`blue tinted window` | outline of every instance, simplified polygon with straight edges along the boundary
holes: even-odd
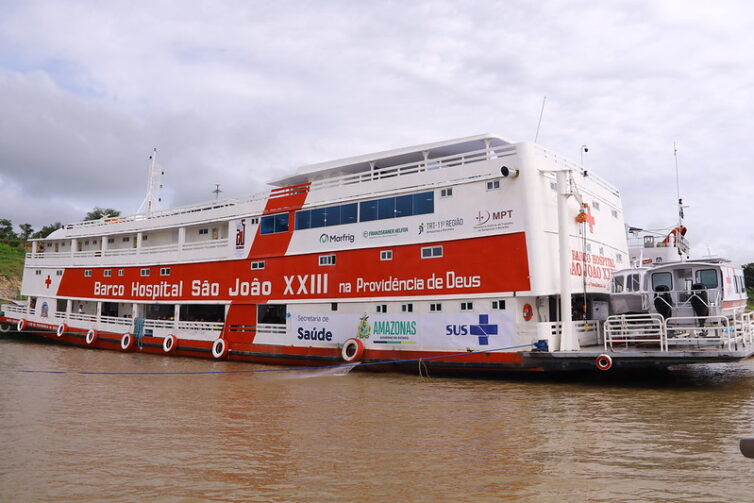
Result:
[[[274,225],[275,229],[274,232],[283,232],[288,231],[289,213],[281,213],[273,216],[274,218]]]
[[[395,217],[412,216],[412,202],[413,198],[412,195],[407,195],[405,196],[400,196],[395,198]]]
[[[311,210],[311,228],[325,227],[326,223],[326,208],[318,208]]]
[[[326,208],[326,226],[340,225],[341,221],[341,207],[339,206],[332,207]]]
[[[366,201],[360,203],[360,221],[371,221],[377,219],[377,199],[372,201]]]
[[[413,196],[413,215],[425,214],[434,212],[434,192],[425,192],[427,193],[415,194]]]
[[[357,222],[357,209],[358,207],[356,203],[352,203],[341,206],[341,223],[345,224]]]
[[[393,218],[395,215],[395,198],[387,198],[378,200],[378,219],[384,219]]]
[[[297,212],[296,213],[296,217],[295,226],[296,230],[302,229],[306,229],[310,228],[310,210],[302,210]]]
[[[274,216],[270,215],[271,216],[265,216],[261,218],[261,234],[267,234],[274,233]]]

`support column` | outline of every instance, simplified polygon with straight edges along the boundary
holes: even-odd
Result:
[[[570,261],[571,257],[568,212],[568,198],[570,194],[567,171],[563,170],[556,172],[558,195],[558,221],[560,280],[561,334],[560,351],[572,351],[579,349],[578,342],[573,334],[572,317],[571,281],[570,276]]]
[[[66,307],[65,318],[66,320],[70,319],[70,315],[72,306],[72,300],[70,299],[69,298],[66,302]]]
[[[73,238],[70,245],[71,247],[71,256],[73,257],[78,250],[78,240],[79,239]]]
[[[183,246],[185,245],[186,235],[186,228],[184,227],[179,227],[178,230],[178,248],[177,252],[179,257],[182,254],[183,250]]]
[[[96,304],[96,321],[98,327],[99,325],[101,320],[102,310],[102,303],[103,302],[99,301]]]
[[[141,252],[141,251],[143,244],[143,234],[142,232],[138,232],[136,236],[136,253],[138,256]]]
[[[173,316],[174,322],[174,329],[177,329],[180,315],[180,306],[179,304],[175,304],[174,309],[174,318]]]

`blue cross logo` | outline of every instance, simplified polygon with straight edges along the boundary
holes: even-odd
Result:
[[[498,335],[498,325],[494,324],[489,324],[489,316],[485,314],[479,314],[479,325],[470,325],[470,333],[479,337],[479,345],[488,345],[489,343],[488,336],[493,335]]]

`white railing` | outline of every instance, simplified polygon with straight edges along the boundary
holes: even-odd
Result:
[[[667,351],[666,336],[663,317],[658,314],[637,314],[633,315],[619,315],[609,316],[604,324],[604,350],[616,351],[615,345],[620,344],[626,347],[640,343],[658,343],[661,351]]]
[[[105,324],[117,325],[122,326],[131,326],[133,320],[130,318],[119,317],[105,316],[100,316],[100,323]]]
[[[207,241],[201,241],[184,243],[181,249],[187,251],[196,250],[207,249],[220,248],[224,248],[228,246],[228,239],[226,238],[224,239],[218,239]]]
[[[96,322],[98,317],[94,314],[85,314],[71,313],[67,316],[69,320],[74,320],[88,322]]]
[[[287,330],[285,324],[264,324],[260,323],[256,325],[257,334],[285,334]]]
[[[608,317],[604,324],[605,350],[616,351],[619,346],[623,349],[637,345],[658,345],[660,351],[667,352],[672,345],[676,349],[680,346],[694,346],[696,350],[713,345],[719,345],[731,351],[738,349],[738,344],[749,345],[754,341],[754,313],[746,313],[732,319],[720,315],[702,316],[681,316],[664,319],[660,314],[616,315]]]
[[[0,307],[0,311],[3,311],[5,313],[24,314],[28,314],[28,307],[23,305],[5,304]]]
[[[723,316],[705,316],[703,317],[671,317],[665,320],[665,325],[668,345],[687,345],[694,344],[698,346],[718,343],[732,351],[736,348],[738,342],[744,342],[743,337],[738,337],[728,318]]]
[[[176,329],[181,330],[204,331],[221,332],[225,324],[221,322],[199,322],[183,321],[179,321],[176,325]]]
[[[145,255],[165,253],[176,252],[179,248],[178,244],[166,244],[168,245],[146,246],[137,249],[140,255]]]
[[[442,167],[451,167],[465,165],[492,159],[496,159],[515,154],[516,146],[507,144],[499,146],[470,151],[460,154],[451,155],[376,169],[360,173],[337,176],[311,182],[308,188],[305,184],[299,189],[306,191],[372,181],[388,177],[413,174]],[[272,190],[254,194],[247,197],[233,198],[221,201],[204,202],[189,206],[153,212],[151,215],[136,215],[125,217],[117,217],[91,221],[80,222],[66,225],[65,229],[76,230],[92,230],[98,227],[106,227],[118,224],[160,219],[236,206],[242,204],[265,200],[269,198],[287,195],[287,191],[283,189]]]

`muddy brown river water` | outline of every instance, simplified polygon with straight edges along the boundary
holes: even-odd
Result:
[[[595,380],[429,378],[412,375],[353,372],[339,377],[320,371],[161,375],[139,373],[272,369],[276,367],[89,350],[0,338],[0,501],[228,501],[338,501],[711,502],[754,502],[754,463],[739,454],[739,437],[754,435],[754,362],[673,369],[666,373],[631,376],[621,381]],[[81,370],[119,372],[124,374],[79,375]],[[21,370],[74,372],[68,373],[28,373]]]

